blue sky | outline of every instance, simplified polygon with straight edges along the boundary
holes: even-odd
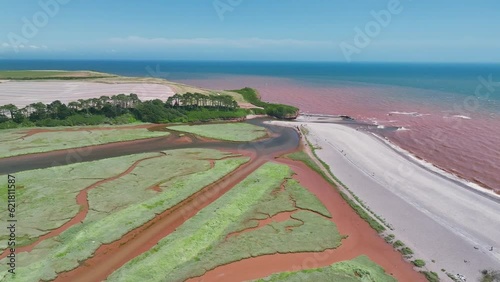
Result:
[[[39,58],[44,59],[115,59],[218,60],[350,61],[459,62],[500,62],[500,0],[473,1],[391,0],[356,1],[314,0],[167,0],[134,1],[130,0],[111,1],[95,0],[28,0],[18,1],[0,0],[0,58],[7,59]],[[377,19],[373,13],[387,15]]]

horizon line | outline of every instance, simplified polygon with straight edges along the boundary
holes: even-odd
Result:
[[[500,65],[500,62],[487,62],[481,61],[471,62],[467,61],[463,62],[457,61],[379,61],[358,61],[348,62],[344,61],[314,60],[231,60],[223,59],[225,60],[209,59],[129,59],[131,58],[123,59],[114,59],[110,58],[105,59],[95,58],[84,59],[80,58],[64,58],[60,59],[48,58],[22,58],[18,59],[10,58],[0,58],[0,61],[98,61],[121,62],[195,62],[232,63],[230,62],[237,63],[314,63],[337,64],[343,64],[347,65],[352,64],[437,64],[451,64],[472,65],[476,64]]]

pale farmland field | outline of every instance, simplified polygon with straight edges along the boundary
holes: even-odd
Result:
[[[56,100],[66,103],[80,99],[97,98],[104,95],[108,96],[133,93],[138,95],[141,100],[147,100],[158,99],[165,100],[176,93],[168,86],[163,84],[147,83],[103,83],[80,81],[69,81],[6,81],[0,82],[0,105],[13,104],[19,107],[23,107],[30,104],[39,102],[46,103],[50,103]]]

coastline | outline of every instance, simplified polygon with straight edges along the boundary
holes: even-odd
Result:
[[[450,171],[447,168],[439,166],[409,150],[403,148],[393,141],[387,138],[370,129],[387,129],[391,128],[395,130],[409,130],[403,127],[392,127],[375,124],[364,123],[351,118],[346,115],[331,115],[325,114],[301,113],[300,117],[308,117],[317,118],[313,123],[334,123],[346,126],[356,127],[361,126],[366,134],[370,134],[384,144],[410,161],[420,166],[462,186],[466,189],[471,189],[486,196],[490,197],[496,201],[500,201],[500,191],[496,192],[495,188],[487,186],[484,184],[477,183],[468,179],[464,176],[458,173]],[[296,120],[302,122],[305,120],[299,119]]]
[[[329,165],[333,173],[376,214],[385,219],[394,229],[390,231],[415,251],[415,258],[424,259],[427,263],[426,269],[440,273],[441,278],[449,279],[440,269],[445,269],[447,273],[464,275],[468,278],[479,278],[481,269],[498,268],[500,262],[498,240],[500,233],[500,209],[497,194],[485,192],[485,188],[476,188],[450,176],[448,172],[443,171],[431,164],[417,158],[393,144],[374,134],[353,128],[352,125],[324,122],[317,123],[299,120],[295,122],[272,121],[272,123],[290,126],[304,125],[308,132],[307,136],[311,144],[317,147],[316,152],[319,158]],[[331,120],[332,116],[322,116]],[[489,247],[494,247],[494,251],[490,251]]]
[[[359,197],[371,213],[378,216],[391,229],[380,235],[393,233],[415,251],[414,259],[424,259],[427,263],[425,269],[439,273],[444,269],[453,274],[464,274],[469,278],[478,278],[480,269],[498,268],[500,260],[498,240],[500,236],[500,196],[483,188],[418,157],[385,138],[376,134],[377,130],[396,129],[377,125],[363,124],[346,116],[307,114],[311,120],[283,121],[274,121],[270,122],[280,125],[304,125],[309,130],[311,145],[319,147],[315,150],[319,158],[329,165],[332,172],[348,187],[351,194]],[[87,81],[81,83],[104,83],[128,85],[132,83],[125,78],[120,82]],[[164,86],[172,90],[176,88],[165,82]],[[489,251],[490,245],[496,251]],[[246,103],[239,100],[240,105]],[[255,116],[248,116],[250,120]],[[151,85],[145,80],[146,85]]]
[[[374,137],[378,139],[387,146],[407,159],[417,165],[421,167],[461,186],[465,189],[469,189],[493,200],[500,204],[500,194],[495,192],[492,188],[488,187],[481,186],[480,184],[470,181],[466,179],[460,175],[449,171],[425,159],[418,156],[413,153],[402,148],[387,138],[381,137],[375,133],[371,133]]]

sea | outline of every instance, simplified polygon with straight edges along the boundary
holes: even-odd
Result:
[[[299,107],[303,113],[351,116],[359,121],[372,124],[381,129],[387,128],[392,130],[378,130],[377,134],[413,157],[443,170],[468,182],[500,193],[500,64],[379,63],[276,62],[154,61],[42,60],[0,60],[0,70],[15,70],[32,69],[91,70],[127,76],[157,77],[210,89],[237,89],[249,86],[257,89],[265,101],[290,104]]]

